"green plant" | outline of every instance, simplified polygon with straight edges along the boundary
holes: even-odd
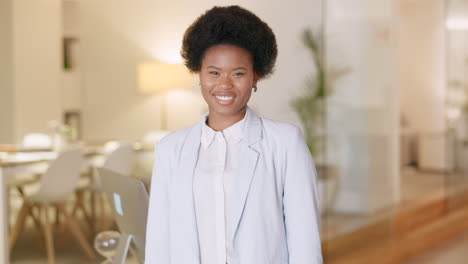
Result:
[[[303,126],[305,139],[312,156],[319,154],[319,144],[322,140],[321,129],[323,121],[325,104],[325,100],[333,91],[332,83],[350,71],[348,68],[335,68],[325,67],[323,52],[323,35],[319,32],[314,33],[309,29],[305,29],[302,34],[301,39],[304,45],[310,53],[315,67],[315,72],[309,75],[305,82],[305,88],[303,94],[290,102],[291,106],[298,116]]]
[[[48,122],[49,129],[50,128],[51,129],[53,133],[61,136],[69,142],[73,142],[77,140],[77,133],[76,129],[68,125],[62,124],[58,121],[56,120],[52,120]]]

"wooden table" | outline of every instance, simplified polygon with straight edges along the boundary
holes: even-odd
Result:
[[[52,152],[30,152],[26,153],[20,152],[9,152],[7,159],[0,159],[0,263],[5,264],[9,264],[9,245],[8,241],[9,225],[8,205],[9,201],[8,192],[8,177],[24,172],[44,172],[48,168],[48,164],[55,159],[57,155]],[[85,166],[102,164],[104,156],[100,148],[89,148],[84,151],[86,162]],[[135,146],[135,150],[138,156],[142,156],[147,158],[152,156],[153,151],[151,147],[143,147],[137,144]]]

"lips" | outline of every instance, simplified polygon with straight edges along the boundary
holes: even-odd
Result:
[[[216,94],[212,95],[214,96],[216,100],[219,104],[223,104],[224,105],[233,103],[235,98],[235,95],[231,94]]]

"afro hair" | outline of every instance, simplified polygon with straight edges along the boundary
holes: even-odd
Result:
[[[260,79],[264,78],[273,72],[274,65],[277,57],[277,45],[275,36],[270,27],[253,13],[245,9],[238,6],[231,6],[221,7],[215,6],[196,19],[194,23],[187,29],[184,35],[181,51],[181,54],[187,67],[191,72],[196,73],[200,71],[204,54],[207,49],[215,45],[226,44],[234,45],[246,49],[251,54],[253,61],[253,67],[255,71]]]

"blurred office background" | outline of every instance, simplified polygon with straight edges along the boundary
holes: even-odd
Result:
[[[150,185],[153,145],[167,133],[194,124],[207,110],[195,78],[184,71],[179,53],[184,30],[204,11],[215,5],[237,4],[251,10],[268,23],[277,36],[279,54],[274,75],[258,84],[258,92],[252,95],[249,105],[259,116],[292,123],[301,127],[310,144],[318,170],[321,208],[321,234],[325,263],[406,263],[413,264],[466,263],[468,249],[468,0],[297,0],[293,1],[141,0],[0,0],[0,182],[3,187],[0,248],[3,263],[47,263],[48,240],[42,229],[52,232],[57,263],[100,263],[104,259],[92,251],[95,234],[116,228],[105,199],[101,199],[94,183],[93,167],[112,166],[112,156],[129,155],[126,173]],[[77,185],[70,187],[60,209],[43,204],[41,198],[34,195],[42,190],[61,188],[60,181],[47,181],[48,168],[59,160],[59,152],[72,145],[81,150],[84,158]],[[72,232],[82,234],[83,241],[67,232],[67,220],[61,220],[61,208],[73,219]],[[302,120],[296,113],[298,97],[312,106]],[[123,154],[130,147],[132,154]]]

